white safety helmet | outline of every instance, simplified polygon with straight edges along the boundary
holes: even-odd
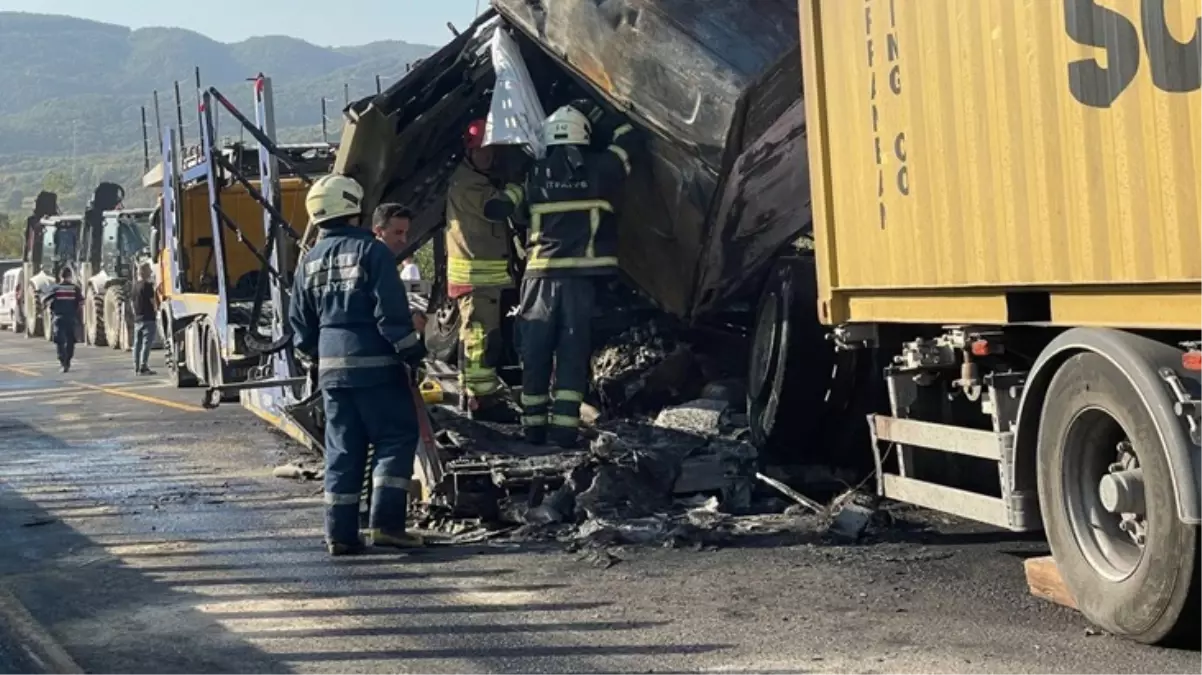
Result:
[[[359,183],[352,178],[339,174],[329,174],[314,182],[306,196],[305,206],[312,224],[319,224],[333,219],[360,215],[362,207],[363,190]]]
[[[546,146],[565,145],[589,145],[591,137],[591,124],[588,118],[573,106],[567,105],[558,109],[545,120],[543,127],[543,141]]]

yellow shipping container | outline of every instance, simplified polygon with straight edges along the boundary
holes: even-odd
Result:
[[[867,322],[1008,324],[1023,322],[1052,325],[1198,329],[1202,322],[1202,205],[1202,94],[1199,83],[1202,2],[1193,0],[801,0],[801,31],[820,294],[820,318],[824,323]]]

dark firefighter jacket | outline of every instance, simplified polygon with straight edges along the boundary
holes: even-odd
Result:
[[[403,364],[424,349],[413,323],[404,289],[397,273],[393,255],[366,230],[345,223],[322,228],[316,244],[304,257],[295,275],[290,316],[296,350],[318,362],[318,385],[322,388],[354,388],[401,382],[404,376]]]
[[[520,210],[529,218],[525,277],[547,277],[610,274],[616,272],[618,264],[618,242],[614,201],[620,194],[624,182],[629,173],[638,135],[628,123],[614,129],[610,145],[601,152],[578,146],[552,146],[545,158],[535,163],[523,186],[510,184],[502,194],[486,206],[486,215],[492,220],[504,220]]]

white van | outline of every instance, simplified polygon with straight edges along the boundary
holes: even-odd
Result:
[[[16,332],[24,330],[23,309],[20,295],[23,283],[23,268],[15,268],[6,271],[0,279],[0,327]]]

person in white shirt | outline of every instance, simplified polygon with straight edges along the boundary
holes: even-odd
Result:
[[[421,272],[411,256],[405,259],[403,265],[401,273],[401,279],[404,281],[421,281]]]

